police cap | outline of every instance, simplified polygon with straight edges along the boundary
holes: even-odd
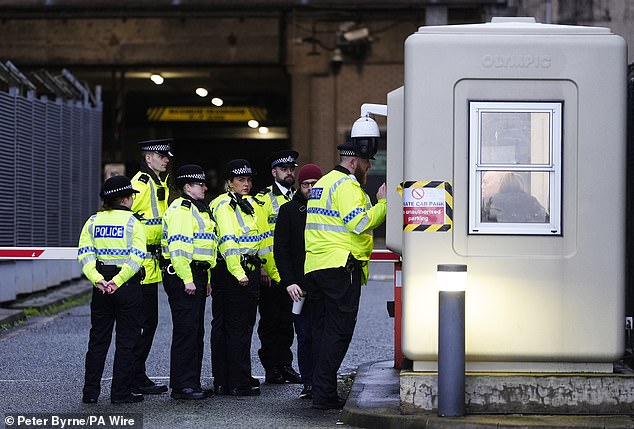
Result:
[[[109,178],[103,183],[102,188],[100,195],[101,199],[108,199],[110,200],[116,198],[129,196],[133,194],[138,193],[132,186],[130,179],[127,177],[122,175],[118,175]]]
[[[183,188],[185,184],[190,183],[204,183],[206,180],[205,174],[202,168],[199,165],[189,164],[188,165],[184,165],[178,168],[175,175],[175,180],[176,184],[179,188]]]
[[[141,151],[157,152],[165,156],[173,157],[172,149],[173,139],[168,137],[167,139],[163,139],[147,140],[138,142]]]
[[[245,159],[235,159],[228,162],[225,167],[225,179],[231,179],[237,176],[255,176],[257,173],[251,167],[250,163]]]
[[[374,156],[376,154],[378,147],[378,139],[374,137],[359,137],[357,138],[352,138],[344,143],[337,146],[341,156],[352,156],[364,159],[375,159]]]
[[[292,150],[282,150],[274,153],[268,157],[267,162],[270,164],[271,168],[278,167],[296,167],[299,165],[295,162],[299,157],[299,152]]]

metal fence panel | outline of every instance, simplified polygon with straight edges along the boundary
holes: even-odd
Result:
[[[13,91],[8,94],[0,91],[0,247],[22,246],[71,247],[77,245],[78,235],[86,219],[98,208],[101,183],[102,106],[95,107],[76,101],[49,100],[45,98],[36,99],[33,92],[24,97]]]
[[[82,183],[82,170],[86,168],[82,165],[81,148],[82,150],[81,140],[81,108],[73,104],[70,108],[71,112],[69,125],[70,129],[71,150],[70,155],[70,185],[69,187],[71,199],[71,223],[72,245],[76,245],[78,235],[85,219],[82,215],[84,206],[83,202],[89,195],[82,195],[83,188]]]
[[[83,223],[93,210],[93,206],[91,203],[93,199],[90,193],[92,187],[90,186],[91,174],[90,156],[91,154],[91,143],[89,139],[89,121],[90,117],[87,109],[77,106],[76,109],[79,121],[78,134],[79,132],[80,162],[80,193],[85,197],[81,199],[80,211],[78,217],[81,223],[80,228],[83,226]]]
[[[46,213],[49,197],[46,193],[45,184],[47,179],[46,170],[46,103],[39,100],[29,100],[32,107],[32,121],[31,125],[32,141],[32,162],[30,171],[31,181],[31,218],[32,240],[30,244],[35,245],[46,245],[47,218]]]
[[[14,181],[15,175],[15,118],[16,114],[15,107],[15,98],[5,93],[0,92],[0,215],[0,246],[15,246],[15,218],[14,189],[15,185]]]
[[[91,153],[89,163],[91,169],[90,176],[90,199],[92,208],[97,207],[100,203],[100,199],[98,195],[102,184],[102,136],[102,114],[101,110],[93,109],[90,112],[90,118],[88,127],[90,136],[90,142]]]
[[[60,126],[62,139],[61,144],[61,157],[63,161],[63,176],[66,183],[62,186],[65,204],[62,204],[61,211],[62,226],[61,229],[61,238],[62,246],[75,246],[77,243],[76,237],[73,236],[72,218],[71,213],[73,206],[73,202],[72,198],[73,194],[72,169],[73,163],[71,159],[72,144],[71,139],[71,120],[72,108],[68,103],[64,103],[61,108]]]
[[[61,119],[62,109],[61,102],[50,102],[46,103],[46,117],[45,121],[46,135],[46,178],[44,186],[46,195],[46,242],[47,246],[58,247],[62,245],[62,220],[61,216],[62,206],[62,201],[65,200],[65,192],[62,191],[62,177],[63,173],[62,164],[62,138]]]
[[[33,207],[34,203],[32,190],[33,184],[32,170],[33,162],[33,147],[32,143],[33,135],[33,102],[22,97],[16,97],[16,134],[15,183],[14,187],[16,215],[15,229],[16,241],[16,246],[28,246],[33,244]]]

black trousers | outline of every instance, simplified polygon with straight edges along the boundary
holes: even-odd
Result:
[[[313,350],[312,331],[310,313],[310,304],[304,303],[301,314],[293,314],[293,321],[297,338],[297,356],[298,364],[302,379],[303,384],[312,384],[313,362]]]
[[[263,284],[260,285],[259,309],[260,317],[257,331],[261,343],[261,347],[258,352],[261,362],[266,371],[274,367],[291,366],[293,357],[291,349],[294,337],[292,313],[292,300],[282,285],[273,283],[270,287]]]
[[[307,305],[310,305],[313,347],[313,360],[314,366],[312,379],[313,389],[313,404],[335,403],[337,399],[337,372],[348,349],[355,328],[359,304],[361,288],[361,268],[357,267],[351,272],[342,267],[315,271],[307,274],[306,279],[308,290]]]
[[[115,350],[111,391],[111,398],[117,399],[125,397],[131,393],[133,372],[135,363],[134,356],[134,349],[141,335],[141,324],[142,292],[139,283],[125,283],[113,294],[103,294],[98,288],[93,288],[91,304],[91,325],[88,348],[85,360],[85,381],[82,393],[86,396],[97,398],[100,392],[101,382],[106,358],[112,337],[113,325],[116,329]]]
[[[149,283],[147,284],[141,284],[143,298],[142,317],[142,328],[141,337],[135,348],[135,355],[136,363],[133,384],[137,386],[144,386],[150,381],[146,374],[146,361],[150,352],[155,334],[158,324],[158,283]]]
[[[202,387],[200,381],[204,348],[204,322],[206,298],[206,287],[208,280],[208,270],[192,268],[193,279],[197,292],[193,295],[186,294],[183,281],[175,274],[164,272],[163,279],[164,288],[167,294],[171,312],[173,328],[170,355],[170,385],[171,389],[196,388]]]
[[[256,318],[260,276],[259,269],[248,273],[249,282],[247,286],[240,286],[237,280],[228,270],[224,261],[219,260],[212,273],[213,282],[212,297],[211,350],[212,360],[212,369],[215,386],[224,386],[228,388],[246,388],[250,387],[251,367],[251,342]]]

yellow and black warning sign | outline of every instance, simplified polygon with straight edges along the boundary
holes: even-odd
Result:
[[[246,122],[252,119],[263,121],[267,119],[267,109],[258,107],[248,106],[214,107],[216,106],[163,106],[161,107],[150,107],[147,111],[147,118],[151,121],[195,122]]]
[[[404,181],[399,188],[399,193],[402,193],[403,199],[403,230],[409,232],[415,231],[430,232],[443,232],[451,230],[453,219],[453,191],[451,182],[441,181]]]

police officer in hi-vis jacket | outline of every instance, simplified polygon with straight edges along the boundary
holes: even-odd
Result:
[[[291,303],[285,289],[278,284],[261,284],[260,288],[259,307],[260,318],[258,328],[258,333],[261,344],[258,354],[265,371],[265,379],[266,383],[281,384],[287,381],[291,383],[302,383],[301,377],[292,367],[293,320],[291,314]],[[271,174],[274,179],[273,184],[265,188],[258,193],[256,198],[263,203],[261,207],[267,219],[271,233],[274,234],[280,207],[290,201],[294,195],[295,171],[299,154],[293,150],[282,150],[272,154],[267,161],[271,168]]]
[[[114,326],[116,330],[116,336],[111,395],[111,403],[129,403],[143,401],[143,395],[132,393],[132,378],[134,370],[134,349],[141,335],[141,315],[143,299],[140,283],[143,275],[143,263],[146,257],[146,235],[144,227],[131,210],[134,195],[138,194],[126,176],[114,176],[105,181],[102,189],[103,209],[90,217],[82,229],[78,246],[78,260],[86,277],[94,285],[91,304],[91,325],[88,348],[85,361],[85,380],[82,399],[84,403],[96,403],[100,394],[101,380]]]
[[[269,229],[266,217],[260,208],[260,203],[248,195],[252,187],[252,176],[256,174],[252,169],[248,161],[241,159],[234,159],[225,166],[226,192],[212,201],[210,206],[217,223],[217,230],[219,241],[219,251],[217,265],[213,272],[212,309],[212,369],[214,380],[214,390],[216,394],[240,396],[255,396],[260,394],[259,381],[251,376],[251,340],[256,317],[260,282],[268,283],[272,281],[279,282],[280,278],[273,261],[272,235]]]
[[[168,390],[164,384],[154,382],[147,376],[146,367],[146,361],[150,351],[158,323],[158,283],[162,281],[161,271],[159,265],[162,224],[162,217],[168,207],[169,189],[167,183],[167,168],[172,156],[172,139],[142,141],[138,143],[143,158],[139,170],[131,180],[133,188],[139,192],[135,198],[132,207],[132,211],[142,216],[147,236],[147,248],[149,256],[144,263],[145,277],[142,282],[143,300],[143,321],[141,339],[135,348],[136,364],[133,385],[136,392],[144,394],[160,394]]]
[[[345,401],[337,395],[337,372],[349,346],[355,327],[362,284],[367,282],[369,261],[373,246],[372,230],[384,222],[386,214],[386,185],[382,185],[376,193],[377,204],[372,206],[370,199],[362,187],[366,182],[367,174],[376,151],[376,141],[372,139],[354,139],[337,147],[340,152],[340,164],[316,182],[312,189],[308,203],[305,236],[306,255],[305,266],[306,284],[308,289],[307,304],[310,308],[313,342],[313,408],[330,409],[342,408]]]
[[[163,285],[168,297],[172,317],[173,331],[170,358],[170,377],[171,397],[175,399],[195,400],[207,398],[213,394],[213,390],[203,390],[200,379],[202,365],[204,337],[204,320],[206,300],[211,291],[210,278],[210,270],[216,263],[217,238],[215,234],[215,223],[211,213],[204,200],[206,190],[205,175],[201,167],[197,165],[184,165],[178,169],[175,175],[176,186],[183,192],[181,197],[173,201],[163,217],[162,252],[163,259]]]

